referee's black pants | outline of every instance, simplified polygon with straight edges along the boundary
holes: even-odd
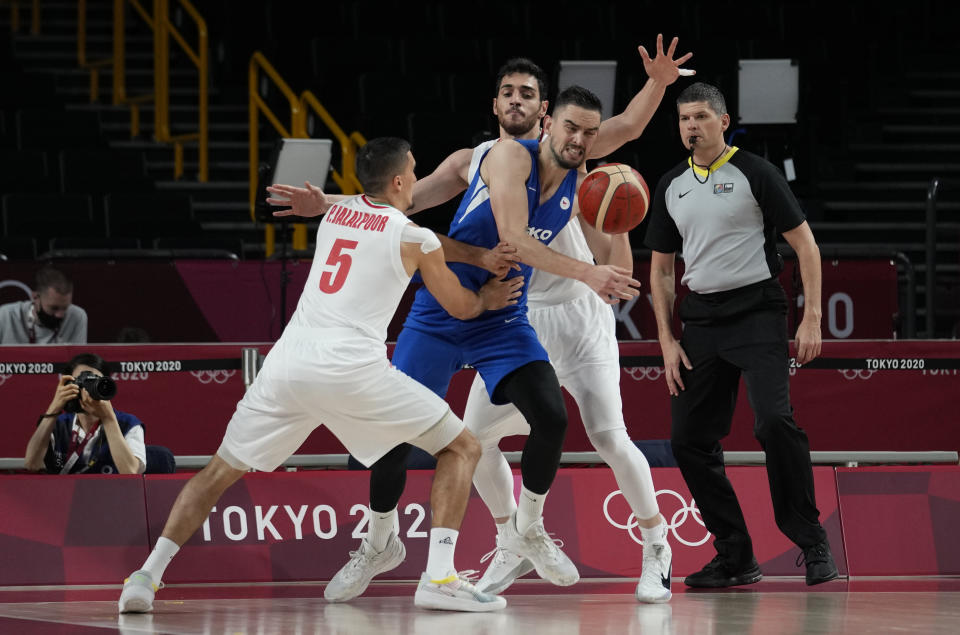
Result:
[[[680,316],[686,325],[680,341],[694,369],[689,371],[681,365],[681,375],[686,388],[672,402],[672,448],[678,465],[702,515],[706,527],[715,537],[716,550],[731,562],[747,564],[753,557],[752,544],[737,497],[725,473],[721,440],[729,434],[741,376],[745,379],[748,397],[755,416],[754,434],[766,454],[766,464],[776,523],[782,532],[800,547],[813,546],[827,537],[819,522],[807,436],[795,423],[789,397],[789,352],[786,328],[786,297],[776,278],[735,290],[709,294],[689,294],[680,305]]]

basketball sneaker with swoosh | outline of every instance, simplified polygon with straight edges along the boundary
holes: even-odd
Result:
[[[671,584],[672,566],[672,551],[667,541],[644,544],[643,551],[642,573],[635,592],[635,596],[638,601],[646,603],[664,603],[669,601],[672,596]]]

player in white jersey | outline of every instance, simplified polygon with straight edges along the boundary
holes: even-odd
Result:
[[[120,612],[149,612],[164,571],[176,552],[200,526],[222,493],[251,468],[271,472],[297,449],[317,425],[326,425],[355,457],[369,465],[400,443],[409,442],[437,456],[437,468],[431,494],[432,525],[427,566],[415,595],[415,605],[426,608],[486,612],[504,607],[505,599],[480,592],[456,573],[453,558],[458,531],[469,498],[470,482],[479,453],[478,442],[440,397],[391,366],[386,356],[386,329],[414,272],[419,270],[426,285],[449,313],[463,320],[516,302],[522,282],[491,280],[477,293],[462,287],[454,273],[447,268],[439,241],[432,232],[412,224],[401,210],[413,203],[414,161],[406,140],[385,138],[372,140],[357,154],[357,174],[367,194],[344,200],[330,210],[318,228],[315,257],[295,314],[266,358],[259,374],[240,402],[228,426],[222,444],[209,464],[188,482],[176,500],[161,537],[144,565],[126,580],[119,603]],[[397,550],[366,555],[367,570],[392,569],[405,558],[401,542]]]
[[[576,399],[591,442],[612,470],[641,528],[644,543],[643,572],[634,595],[642,602],[664,602],[670,599],[671,551],[666,539],[666,527],[658,508],[648,462],[629,438],[624,423],[619,389],[620,369],[614,314],[586,284],[535,269],[528,292],[529,318],[547,352],[561,382]],[[493,406],[478,375],[472,387],[463,420],[483,444],[483,454],[474,477],[475,486],[497,522],[499,535],[517,509],[510,468],[498,446],[501,437],[514,434],[529,435],[529,426],[513,405]],[[603,122],[588,159],[608,155],[625,142],[639,136],[657,108],[668,85],[677,80],[680,65],[691,57],[691,53],[673,60],[678,39],[674,38],[664,55],[662,37],[658,35],[656,56],[652,60],[643,46],[639,48],[649,80],[621,114]],[[535,139],[540,135],[539,122],[547,112],[545,77],[541,68],[522,58],[508,61],[498,73],[493,110],[499,121],[501,137]],[[418,182],[411,213],[443,203],[463,191],[471,181],[482,157],[496,139],[474,148],[453,152],[432,174]],[[579,222],[568,223],[549,247],[578,260],[633,268],[632,252],[627,234],[605,235]],[[487,555],[494,557],[478,586],[499,590],[507,588],[516,578],[534,569],[530,562],[498,544],[498,549]],[[305,188],[282,186],[270,191],[293,198],[295,208],[304,212],[325,207],[336,199],[307,184]],[[386,528],[392,517],[376,520]]]

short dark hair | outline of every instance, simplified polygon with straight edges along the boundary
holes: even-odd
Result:
[[[52,288],[62,294],[72,293],[73,285],[64,273],[47,265],[37,271],[35,277],[35,291],[39,293],[48,288]]]
[[[530,59],[523,57],[517,57],[507,60],[500,68],[497,75],[494,94],[498,94],[500,89],[503,78],[508,75],[519,73],[530,75],[537,79],[540,101],[546,100],[548,84],[545,72],[535,63]]]
[[[563,107],[569,105],[574,105],[589,110],[602,112],[602,102],[598,96],[588,89],[577,85],[571,85],[559,93],[553,105],[553,111],[554,113]]]
[[[356,157],[356,175],[365,192],[376,194],[382,194],[386,189],[387,184],[392,177],[404,171],[410,146],[409,142],[403,139],[394,137],[381,137],[370,140],[358,150]]]
[[[715,86],[702,82],[696,82],[683,90],[679,95],[677,99],[677,106],[688,103],[699,102],[707,102],[708,106],[718,115],[727,114],[727,107],[723,93]]]
[[[73,376],[75,370],[77,366],[82,365],[88,366],[94,368],[105,376],[109,376],[109,364],[98,355],[91,353],[81,353],[72,358],[66,365],[64,369],[64,374]]]

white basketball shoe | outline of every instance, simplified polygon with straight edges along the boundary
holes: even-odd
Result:
[[[346,602],[360,595],[365,591],[374,576],[395,568],[405,560],[406,549],[395,533],[391,533],[384,550],[378,553],[364,536],[358,550],[349,552],[351,559],[340,569],[324,590],[324,598],[331,602]]]
[[[453,574],[441,580],[432,580],[425,571],[421,577],[414,599],[415,606],[426,609],[473,612],[484,612],[497,610],[505,608],[507,603],[504,598],[486,593],[480,591],[461,574]]]
[[[152,576],[147,570],[138,570],[125,579],[121,595],[118,602],[119,613],[143,613],[152,611],[156,591],[163,587],[162,582],[158,585],[154,583]]]
[[[480,563],[492,559],[483,575],[476,585],[480,591],[492,594],[500,594],[518,578],[534,570],[534,565],[530,560],[513,552],[502,546],[498,535],[496,548],[482,557]]]
[[[644,543],[643,552],[642,572],[635,593],[636,599],[641,602],[648,603],[665,603],[671,599],[672,551],[667,541]]]
[[[507,528],[498,538],[498,545],[507,549],[517,555],[530,560],[539,576],[558,586],[571,586],[579,580],[579,574],[574,564],[560,548],[562,541],[555,541],[545,530],[542,516],[521,535],[516,527],[516,512],[507,521]]]

